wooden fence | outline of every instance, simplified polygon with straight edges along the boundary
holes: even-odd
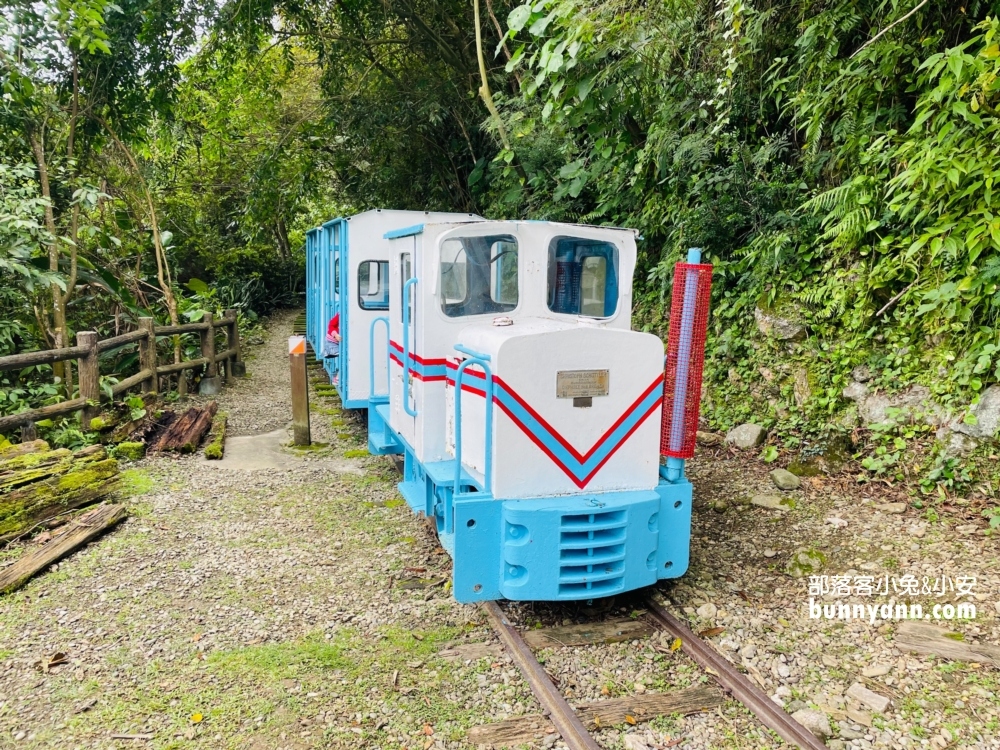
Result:
[[[19,427],[31,429],[35,421],[80,411],[83,429],[89,429],[91,419],[98,414],[100,402],[109,398],[100,388],[99,353],[134,343],[139,345],[140,371],[112,386],[111,391],[114,397],[136,386],[141,386],[143,393],[156,393],[159,389],[159,377],[204,366],[206,370],[201,386],[201,393],[214,394],[228,377],[242,377],[245,373],[238,331],[236,311],[230,309],[218,320],[209,312],[199,322],[172,326],[155,326],[153,318],[140,318],[137,330],[100,341],[96,332],[82,331],[76,334],[77,346],[59,349],[45,350],[0,357],[0,371],[20,369],[30,366],[77,359],[79,397],[43,407],[0,418],[0,433]],[[201,358],[163,365],[158,364],[156,339],[160,338],[198,332],[201,343]],[[221,328],[226,331],[226,350],[216,351],[216,331]]]

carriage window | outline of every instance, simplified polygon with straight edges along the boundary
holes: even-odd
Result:
[[[360,263],[358,270],[358,301],[361,308],[368,310],[384,310],[389,309],[388,293],[389,289],[388,280],[388,261],[367,260]]]
[[[582,315],[589,317],[609,317],[615,314],[618,304],[618,250],[612,243],[564,237],[553,239],[549,249],[548,274],[548,306],[551,311],[557,313]]]
[[[518,246],[515,237],[508,235],[453,238],[444,241],[441,248],[441,306],[445,314],[452,317],[509,312],[517,307],[519,295],[518,272]]]
[[[400,302],[400,318],[402,321],[402,290],[406,283],[411,277],[412,273],[411,258],[410,253],[402,253],[400,256],[400,274],[401,284],[400,291],[401,295]],[[411,297],[411,312],[412,314],[413,305],[412,294]]]

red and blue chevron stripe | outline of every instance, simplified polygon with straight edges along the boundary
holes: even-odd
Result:
[[[661,407],[663,376],[661,372],[657,377],[586,453],[581,453],[518,394],[498,376],[494,376],[494,402],[534,444],[548,456],[574,483],[579,489],[584,489],[597,473],[638,428]],[[463,382],[463,391],[485,396],[484,388],[475,384]],[[483,372],[468,368],[466,372],[481,380],[486,379]],[[454,374],[448,372],[446,380],[454,386]],[[457,364],[448,361],[447,370],[457,370]]]

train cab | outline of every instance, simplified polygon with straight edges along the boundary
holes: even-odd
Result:
[[[373,370],[368,440],[372,452],[404,454],[404,476],[399,489],[413,510],[435,520],[441,543],[454,558],[453,596],[464,602],[503,598],[523,600],[583,600],[606,596],[681,575],[687,567],[692,489],[680,469],[668,476],[661,464],[661,421],[664,399],[664,346],[657,336],[631,330],[632,278],[636,261],[636,235],[630,230],[546,222],[482,221],[461,223],[428,221],[386,233],[389,307],[384,334],[374,322],[370,331],[372,349],[384,347],[390,364],[387,374]]]

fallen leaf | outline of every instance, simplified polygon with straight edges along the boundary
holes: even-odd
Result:
[[[609,696],[610,692],[607,686],[603,686],[601,690],[601,695],[605,696]]]
[[[672,652],[676,652],[678,650],[682,647],[682,640],[679,638],[675,638],[671,644],[670,649]]]
[[[423,573],[427,571],[427,567],[404,567],[403,571],[414,573]]]
[[[705,638],[710,638],[722,634],[727,629],[723,627],[712,627],[699,632],[699,636]]]
[[[196,724],[202,722],[204,717],[201,713],[193,713],[190,718],[191,722]]]
[[[423,750],[428,750],[432,747],[434,743],[433,740],[428,740],[424,743],[423,748]]]
[[[431,725],[425,723],[422,730],[425,735],[430,736],[434,734],[434,731]]]
[[[625,717],[625,722],[631,725],[636,725],[637,722],[634,716],[626,714]]]
[[[594,720],[594,724],[596,728],[600,728],[601,726],[600,716],[595,715]]]
[[[203,636],[203,634],[199,633],[200,634],[195,634],[192,639],[193,642],[197,642],[201,640]]]

